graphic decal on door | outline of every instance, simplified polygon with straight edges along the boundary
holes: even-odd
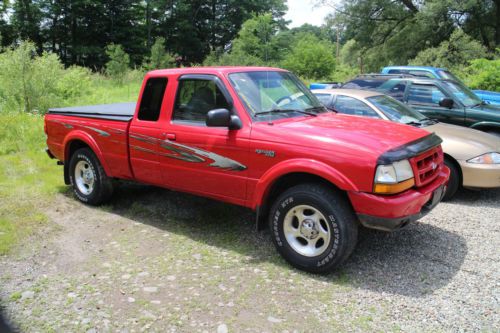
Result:
[[[167,140],[161,140],[148,136],[138,134],[129,135],[130,137],[139,141],[150,144],[154,144],[159,143],[160,147],[169,152],[162,152],[156,153],[152,150],[139,147],[135,145],[131,145],[132,148],[138,150],[166,157],[180,160],[193,163],[201,163],[211,161],[209,165],[211,167],[234,171],[242,171],[247,169],[247,167],[236,161],[209,151]]]

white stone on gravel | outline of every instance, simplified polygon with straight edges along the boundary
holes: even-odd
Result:
[[[125,274],[120,277],[125,280],[126,280],[132,277],[131,276],[130,274]]]
[[[77,296],[77,294],[73,292],[71,292],[67,294],[67,297],[70,298],[76,298]]]
[[[141,272],[137,275],[140,277],[144,277],[149,276],[149,273],[147,272]]]
[[[146,292],[151,293],[155,293],[159,290],[158,289],[157,287],[145,287],[142,289]]]
[[[131,303],[135,302],[135,298],[132,297],[128,297],[127,301],[130,303]]]
[[[24,291],[21,295],[21,299],[30,299],[34,297],[35,293],[33,291],[27,290],[29,291]]]
[[[267,320],[272,323],[280,323],[284,320],[276,318],[272,316],[268,316]]]
[[[197,260],[200,260],[202,257],[202,255],[198,253],[197,254],[193,254],[193,258]]]
[[[226,324],[220,324],[217,328],[217,333],[228,333],[228,328]]]
[[[176,280],[176,277],[172,275],[170,275],[165,278],[169,281],[173,281]]]

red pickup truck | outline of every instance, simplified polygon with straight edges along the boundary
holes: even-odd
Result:
[[[199,67],[152,71],[146,74],[138,103],[51,109],[44,119],[49,156],[64,165],[64,182],[72,185],[77,199],[94,206],[104,202],[113,193],[113,179],[131,180],[204,196],[251,208],[257,212],[257,228],[269,225],[273,241],[281,255],[294,266],[312,272],[331,271],[350,255],[356,245],[358,225],[389,231],[400,228],[428,213],[442,198],[450,171],[444,166],[440,138],[423,130],[390,122],[360,118],[356,120],[325,108],[293,74],[281,69],[257,67],[233,67],[203,68]]]

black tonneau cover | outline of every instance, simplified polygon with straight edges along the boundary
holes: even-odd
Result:
[[[98,105],[74,107],[58,108],[49,109],[49,114],[59,114],[69,116],[103,119],[121,121],[130,121],[135,113],[136,103],[132,102],[133,103],[121,103]]]

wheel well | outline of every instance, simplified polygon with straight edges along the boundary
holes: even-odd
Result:
[[[257,219],[256,224],[257,230],[262,230],[267,227],[266,218],[273,203],[281,193],[294,186],[305,183],[313,183],[325,185],[333,190],[341,192],[347,197],[347,195],[337,187],[329,181],[319,176],[307,173],[291,173],[282,176],[274,181],[267,192],[267,193],[262,200],[262,205],[257,208]]]
[[[445,160],[447,160],[455,166],[458,172],[460,178],[459,181],[460,187],[462,183],[463,185],[463,177],[461,168],[459,164],[454,158],[449,155],[445,153],[444,156]]]
[[[63,157],[65,158],[64,165],[64,180],[66,185],[70,185],[69,168],[69,162],[71,158],[71,157],[78,149],[83,148],[90,148],[90,146],[84,142],[79,140],[74,140],[70,142],[69,141],[65,156]]]

